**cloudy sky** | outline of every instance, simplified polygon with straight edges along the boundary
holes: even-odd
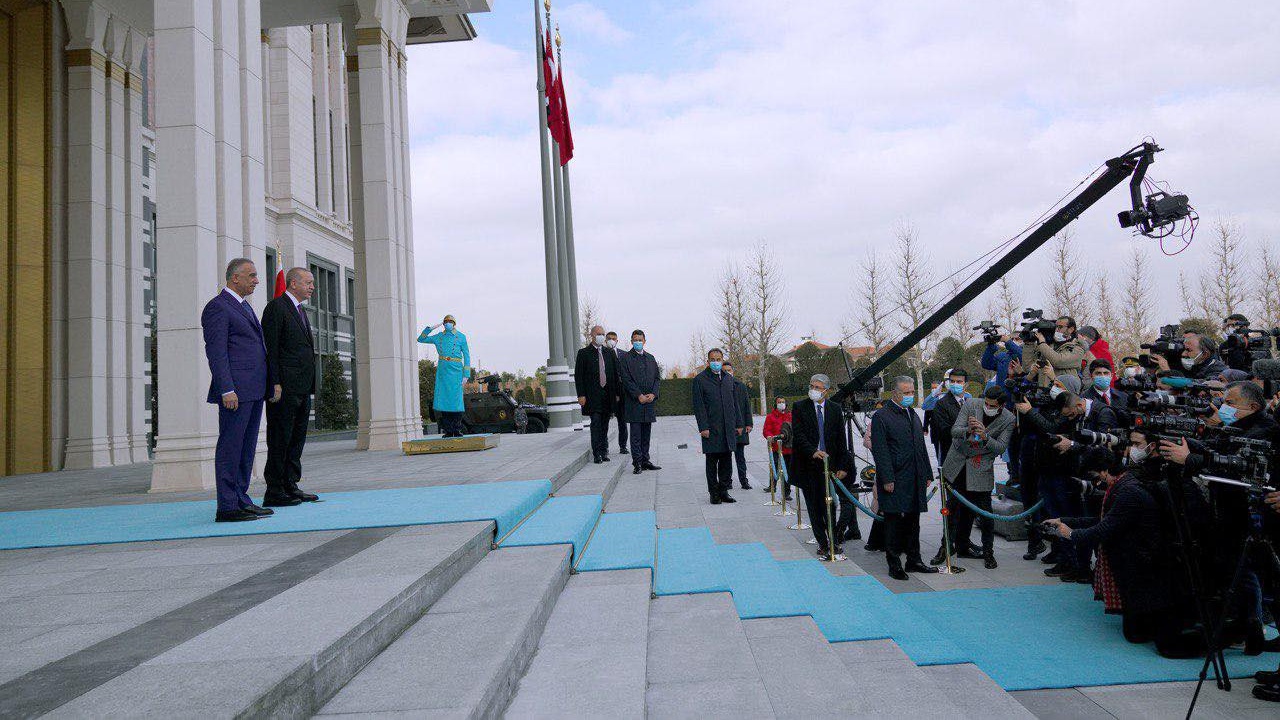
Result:
[[[1076,223],[1078,246],[1091,269],[1119,262],[1135,242],[1147,251],[1166,310],[1158,320],[1176,321],[1176,274],[1199,270],[1213,219],[1232,218],[1251,242],[1280,242],[1280,58],[1273,31],[1280,26],[1280,4],[1261,2],[917,2],[705,0],[600,0],[562,3],[553,9],[561,28],[577,155],[571,164],[580,296],[593,298],[611,329],[644,328],[660,361],[683,362],[692,333],[712,327],[713,289],[721,269],[764,239],[785,269],[792,333],[834,342],[850,313],[859,262],[870,248],[892,249],[894,227],[906,220],[917,226],[936,275],[952,271],[1021,229],[1104,160],[1151,136],[1166,148],[1149,174],[1187,193],[1205,221],[1201,239],[1176,258],[1116,227],[1115,215],[1128,201],[1118,189]],[[452,311],[470,338],[473,359],[489,368],[531,371],[548,359],[531,1],[493,0],[494,12],[472,16],[478,39],[409,51],[418,312],[424,324]],[[1025,304],[1041,301],[1047,251],[1041,250],[1013,275]]]

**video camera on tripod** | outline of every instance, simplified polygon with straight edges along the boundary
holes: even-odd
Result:
[[[1175,365],[1185,349],[1185,344],[1180,326],[1176,324],[1161,327],[1157,339],[1151,343],[1140,344],[1140,349],[1149,350],[1152,354],[1161,355],[1168,359],[1171,365]]]
[[[1247,319],[1239,319],[1231,331],[1227,333],[1219,347],[1221,358],[1234,360],[1238,357],[1241,362],[1228,362],[1233,368],[1247,370],[1249,363],[1259,360],[1268,360],[1272,358],[1273,338],[1280,338],[1280,328],[1272,328],[1268,330],[1251,328]],[[1236,367],[1243,363],[1245,367]]]
[[[1042,309],[1027,308],[1022,314],[1023,318],[1019,332],[1019,336],[1025,345],[1037,342],[1036,335],[1038,334],[1046,339],[1052,339],[1056,329],[1056,319],[1045,318]]]

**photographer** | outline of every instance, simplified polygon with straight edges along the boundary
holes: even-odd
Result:
[[[1200,652],[1194,637],[1184,635],[1177,615],[1163,554],[1164,543],[1158,506],[1153,496],[1140,480],[1131,465],[1142,465],[1130,458],[1130,466],[1108,448],[1090,447],[1082,454],[1079,472],[1105,489],[1100,517],[1066,517],[1047,520],[1044,525],[1063,539],[1082,547],[1097,548],[1098,560],[1095,587],[1104,598],[1107,611],[1121,613],[1124,638],[1132,643],[1154,642],[1158,654],[1170,658],[1195,658]]]
[[[983,369],[994,372],[994,377],[987,385],[997,385],[1003,387],[1008,379],[1010,362],[1015,361],[1022,362],[1022,348],[1009,334],[1005,333],[988,339],[980,364]]]
[[[1249,319],[1242,314],[1236,313],[1230,315],[1223,320],[1223,342],[1220,353],[1221,359],[1228,368],[1245,371],[1250,371],[1254,357],[1250,350]]]
[[[1217,345],[1211,338],[1201,336],[1194,332],[1185,332],[1184,337],[1184,347],[1181,359],[1182,370],[1193,380],[1208,380],[1216,378],[1227,366],[1216,357]],[[1157,356],[1158,362],[1162,363],[1161,369],[1169,369],[1168,360],[1162,356]]]
[[[1054,394],[1054,401],[1043,413],[1025,400],[1014,405],[1023,422],[1035,428],[1039,437],[1037,460],[1040,471],[1040,491],[1045,501],[1045,513],[1053,517],[1084,515],[1083,498],[1078,484],[1074,479],[1076,463],[1085,446],[1101,444],[1110,446],[1118,443],[1117,430],[1119,426],[1115,412],[1111,408],[1079,396],[1076,392],[1063,389]],[[1054,542],[1052,551],[1042,561],[1054,565],[1044,571],[1047,576],[1058,577],[1065,582],[1087,583],[1091,581],[1088,549],[1070,546],[1061,542]],[[1058,378],[1055,388],[1062,388],[1075,378]]]
[[[1059,376],[1069,372],[1078,376],[1084,366],[1084,362],[1088,351],[1077,335],[1076,321],[1071,316],[1062,316],[1056,319],[1055,331],[1051,343],[1039,332],[1035,333],[1036,344],[1034,349],[1036,358],[1045,360]]]
[[[1108,343],[1094,326],[1087,325],[1080,328],[1079,335],[1083,342],[1088,342],[1088,352],[1085,360],[1091,365],[1094,360],[1104,360],[1109,368],[1114,368],[1114,360]]]

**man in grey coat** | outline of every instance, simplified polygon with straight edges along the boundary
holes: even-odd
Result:
[[[985,390],[981,399],[975,398],[965,401],[951,429],[952,442],[942,467],[942,475],[949,487],[947,523],[951,542],[950,553],[963,558],[983,559],[986,569],[994,569],[998,566],[993,553],[994,523],[990,518],[975,514],[955,496],[961,494],[974,505],[989,513],[992,508],[991,492],[994,488],[994,462],[1008,447],[1015,423],[1013,414],[1006,409],[1007,395],[1003,388],[992,385]],[[976,518],[983,542],[981,556],[973,552],[970,535]],[[938,565],[944,562],[947,549],[941,545],[931,564]]]
[[[659,391],[660,371],[655,358],[645,351],[645,333],[638,328],[631,333],[632,349],[622,355],[619,370],[620,380],[623,388],[625,415],[628,423],[634,475],[646,470],[658,470],[662,469],[650,461],[649,452],[652,425],[656,420],[656,403]]]
[[[900,376],[893,383],[892,395],[874,415],[871,426],[872,452],[876,470],[877,496],[880,510],[885,519],[886,555],[890,578],[908,580],[907,572],[936,573],[939,569],[924,563],[920,554],[920,514],[927,510],[926,489],[932,479],[932,471],[924,441],[923,424],[913,409],[917,396],[912,377]],[[908,555],[905,570],[902,561],[902,553]]]
[[[729,493],[732,483],[732,466],[733,454],[743,427],[738,405],[737,381],[724,370],[722,350],[713,349],[708,352],[708,367],[698,374],[693,381],[693,411],[701,438],[702,451],[705,457],[707,485],[711,504],[736,501]]]
[[[750,442],[750,435],[753,428],[753,418],[750,402],[750,391],[744,383],[734,377],[735,390],[743,427],[738,433],[736,446],[733,453],[739,482],[742,489],[752,489],[747,476],[747,466],[745,454],[745,448]],[[731,376],[735,376],[734,368],[731,362],[725,361],[723,365],[724,370]]]

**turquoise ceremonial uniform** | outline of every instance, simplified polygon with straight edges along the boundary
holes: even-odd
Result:
[[[433,407],[438,412],[464,412],[463,393],[463,381],[469,377],[470,359],[466,335],[455,329],[430,335],[432,328],[425,328],[418,338],[418,342],[434,345],[438,354]]]

